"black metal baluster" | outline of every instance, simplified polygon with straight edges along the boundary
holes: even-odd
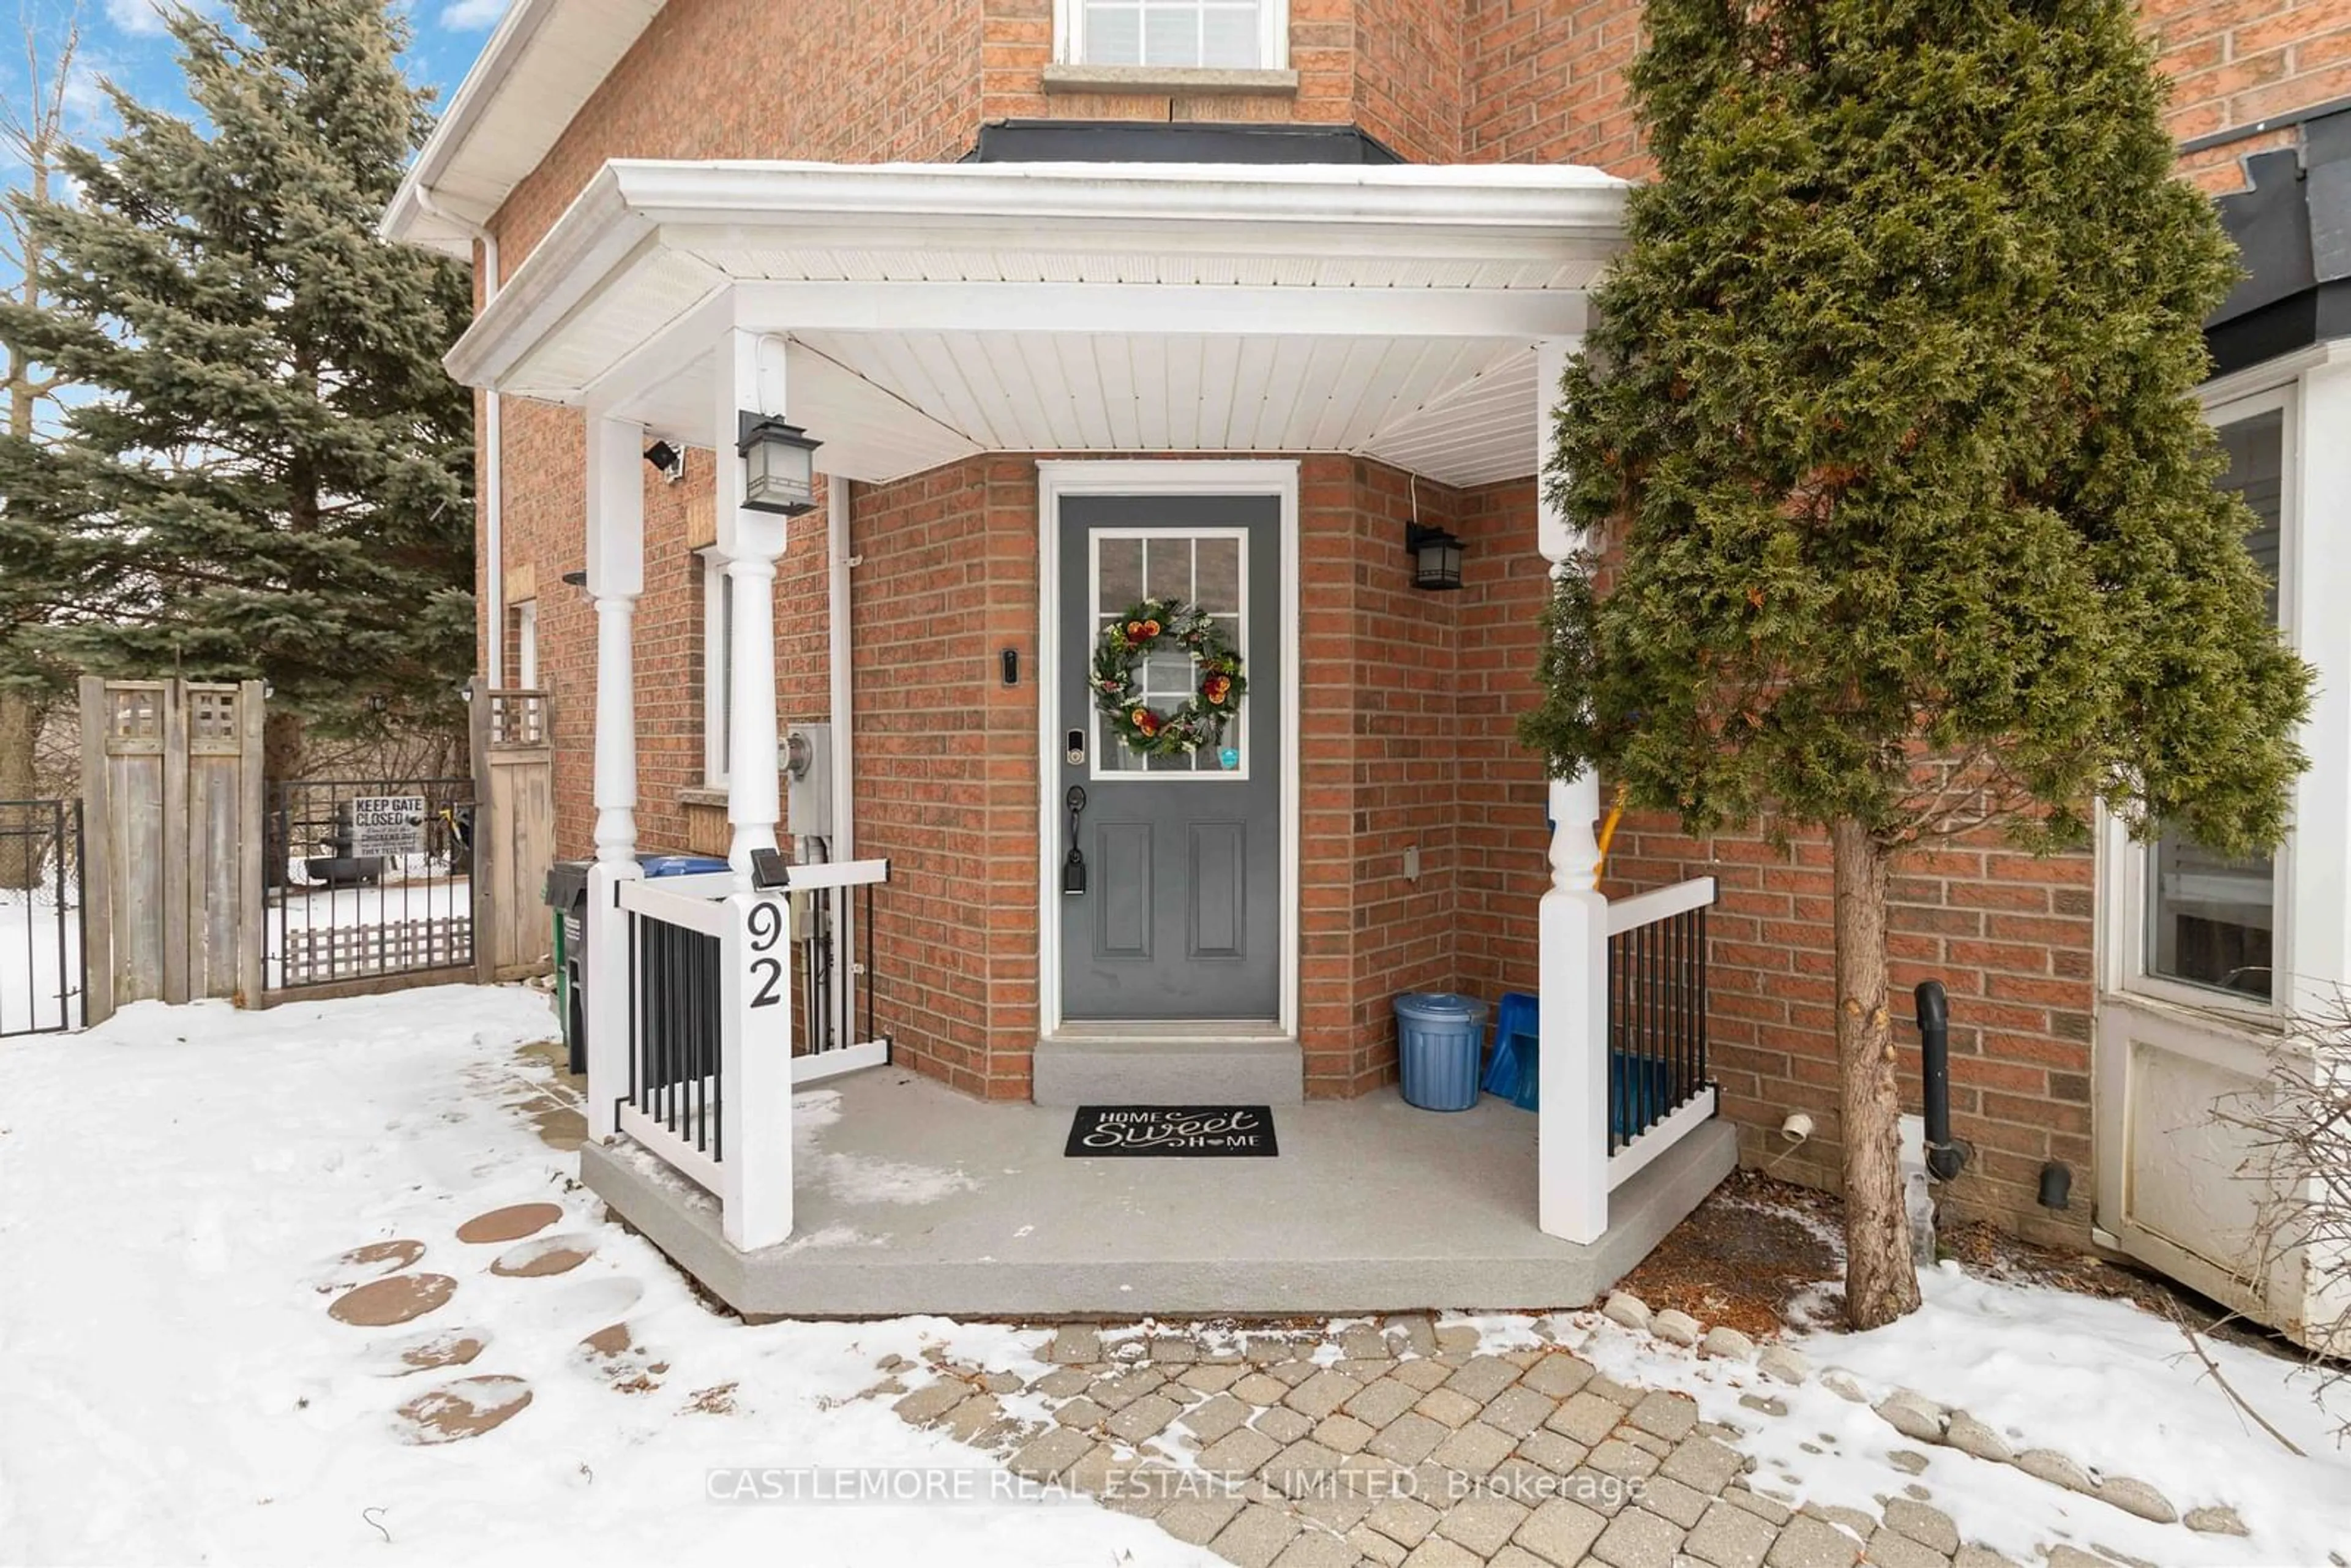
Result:
[[[87,830],[84,804],[78,797],[73,803],[74,841],[73,883],[78,894],[76,904],[80,984],[80,1000],[74,1021],[84,1028],[89,1024],[88,1012],[89,947],[88,937],[88,898],[85,836]]]
[[[1674,986],[1674,1082],[1671,1086],[1675,1110],[1680,1110],[1690,1095],[1690,926],[1687,915],[1676,915],[1672,937],[1674,956],[1667,967]]]
[[[1663,935],[1660,923],[1653,923],[1644,930],[1645,960],[1644,967],[1646,1008],[1648,1017],[1648,1070],[1646,1076],[1648,1103],[1642,1128],[1646,1132],[1654,1127],[1662,1113],[1664,1056],[1664,996],[1661,983]]]
[[[1708,1059],[1709,995],[1708,977],[1708,950],[1707,910],[1702,906],[1698,912],[1696,929],[1697,961],[1695,981],[1695,1004],[1697,1011],[1697,1061],[1698,1081],[1701,1084],[1707,1081],[1708,1068]]]
[[[631,911],[625,916],[626,923],[624,945],[627,957],[627,995],[625,1010],[628,1021],[629,1081],[626,1099],[632,1108],[642,1110],[644,1074],[642,1058],[643,1033],[640,1023],[641,998],[637,946],[639,938],[637,915]]]

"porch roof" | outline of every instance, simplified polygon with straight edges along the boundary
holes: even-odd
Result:
[[[983,451],[1340,451],[1377,456],[1450,484],[1477,484],[1532,473],[1537,447],[1536,343],[1582,332],[1586,289],[1621,244],[1625,183],[1587,167],[987,163],[903,165],[614,161],[601,170],[448,355],[450,370],[467,384],[584,407],[695,446],[719,444],[714,345],[730,329],[784,337],[789,413],[822,440],[820,470],[883,481]]]

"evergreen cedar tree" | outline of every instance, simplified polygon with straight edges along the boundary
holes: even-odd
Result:
[[[2127,0],[1652,0],[1632,82],[1659,174],[1630,197],[1629,247],[1594,293],[1594,326],[1564,378],[1550,493],[1596,547],[1560,576],[1548,614],[1542,701],[1521,731],[1562,775],[1591,766],[1696,835],[1760,822],[1778,841],[1803,827],[1825,831],[1833,854],[1849,1318],[1873,1327],[1918,1304],[1896,1169],[1899,1100],[1885,956],[1888,859],[1905,847],[1990,826],[2036,850],[2084,842],[2094,800],[2145,837],[2168,824],[2229,852],[2262,850],[2283,837],[2311,674],[2273,631],[2242,501],[2214,487],[2221,458],[2190,392],[2210,371],[2199,325],[2239,276],[2235,256],[2208,202],[2173,174],[2161,83]]]
[[[50,255],[49,304],[0,323],[35,358],[95,394],[69,411],[56,440],[0,444],[0,480],[16,547],[75,607],[27,637],[43,659],[99,673],[274,681],[269,750],[276,775],[304,718],[349,733],[374,723],[370,698],[387,698],[394,722],[455,724],[457,689],[474,655],[471,400],[439,364],[470,312],[466,274],[448,261],[379,241],[373,227],[430,125],[429,95],[408,85],[395,61],[407,36],[402,8],[380,0],[238,0],[226,24],[176,6],[168,13],[197,124],[106,86],[121,128],[101,152],[71,148],[61,158],[79,199],[25,204]]]

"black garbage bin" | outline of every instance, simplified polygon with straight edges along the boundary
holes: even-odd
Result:
[[[590,861],[554,862],[547,874],[542,898],[552,912],[556,961],[556,1008],[571,1073],[581,1074],[587,1070],[585,916]],[[716,1071],[716,1004],[717,941],[693,932],[664,928],[646,961],[692,976],[695,984],[675,988],[701,1003],[675,1031],[690,1038],[691,1050],[679,1052],[678,1071]],[[726,861],[711,857],[647,852],[637,856],[646,879],[726,871]]]
[[[571,1073],[580,1074],[586,1071],[586,1036],[581,974],[585,940],[585,910],[589,861],[569,861],[551,863],[544,883],[543,900],[551,912],[556,982],[554,1002]]]

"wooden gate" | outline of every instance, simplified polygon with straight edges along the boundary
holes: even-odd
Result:
[[[480,980],[489,982],[548,974],[553,963],[551,918],[543,900],[543,885],[553,857],[554,828],[549,712],[547,692],[532,689],[492,690],[477,680],[470,689],[476,812],[474,834],[475,961]]]
[[[261,991],[263,887],[256,831],[261,816],[263,685],[85,678],[80,682],[88,987],[85,1024],[101,1023],[121,1004],[152,998],[174,1003],[214,996],[256,1002]]]

